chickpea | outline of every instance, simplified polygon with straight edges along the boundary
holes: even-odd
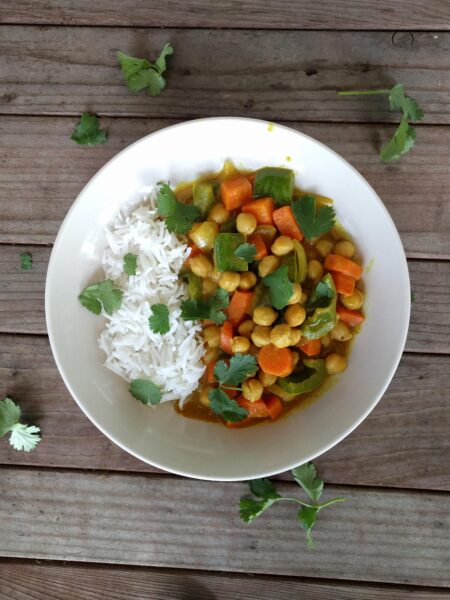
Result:
[[[301,306],[305,306],[307,302],[308,298],[306,292],[302,292],[299,302],[299,303]]]
[[[210,407],[210,401],[208,395],[209,392],[211,388],[209,386],[202,388],[198,396],[198,402],[199,402],[201,406],[208,408]]]
[[[219,286],[229,292],[233,292],[239,287],[241,277],[239,273],[235,272],[228,271],[224,271],[221,275],[219,281]]]
[[[249,272],[245,272],[241,273],[241,277],[240,281],[239,288],[243,290],[247,290],[250,289],[255,286],[257,282],[257,278],[255,274],[253,272],[247,271]]]
[[[300,359],[300,357],[299,353],[294,351],[292,354],[293,356],[293,366],[295,367],[298,363]]]
[[[323,267],[321,263],[317,260],[313,259],[308,262],[307,272],[309,278],[313,280],[317,280],[321,278],[323,273]]]
[[[293,284],[293,292],[288,302],[288,305],[293,305],[299,303],[300,300],[302,296],[302,289],[300,284],[296,282],[294,283]]]
[[[207,277],[202,280],[202,290],[204,295],[208,295],[212,294],[216,291],[218,283],[209,277]]]
[[[224,223],[230,219],[230,214],[222,203],[218,203],[212,207],[209,213],[208,218],[213,221],[220,225]]]
[[[268,326],[272,325],[277,318],[278,314],[273,308],[264,306],[260,306],[255,309],[253,313],[253,320],[255,324],[259,325]]]
[[[212,348],[216,348],[220,346],[220,340],[221,336],[219,327],[215,325],[207,325],[203,330],[203,336],[204,340],[208,346],[208,347]]]
[[[333,354],[328,355],[325,360],[325,364],[327,371],[330,375],[334,375],[342,372],[346,369],[347,361],[345,357],[341,355],[336,353],[331,353]]]
[[[264,277],[276,270],[280,266],[280,261],[278,257],[270,255],[263,258],[259,263],[258,270],[260,277]]]
[[[302,324],[306,317],[306,312],[304,307],[299,304],[292,304],[287,307],[284,312],[284,318],[287,324],[291,327],[296,327]]]
[[[239,325],[238,330],[239,335],[249,338],[251,337],[251,334],[254,329],[255,325],[253,321],[251,320],[245,320]]]
[[[256,325],[251,335],[252,342],[259,348],[270,344],[270,327],[260,326],[262,325]]]
[[[330,240],[323,239],[316,242],[315,247],[320,256],[324,258],[330,254],[333,248],[333,244]]]
[[[212,270],[213,270],[213,266],[210,260],[204,255],[197,255],[189,260],[189,265],[193,273],[199,277],[204,278],[208,277]]]
[[[251,402],[255,402],[259,400],[263,393],[263,385],[258,379],[252,378],[253,379],[248,379],[242,383],[242,394],[245,398]]]
[[[257,222],[256,218],[253,214],[245,213],[240,213],[237,218],[236,223],[236,228],[238,232],[247,235],[251,235],[255,230],[257,226]]]
[[[355,247],[352,242],[346,240],[342,240],[337,242],[332,253],[337,254],[350,259],[354,256],[355,251]]]
[[[273,375],[267,374],[263,371],[261,369],[258,373],[258,378],[264,387],[269,387],[275,383],[277,379],[277,377]]]
[[[209,275],[210,278],[217,283],[218,283],[222,274],[222,273],[215,270],[212,270],[210,274]]]
[[[354,293],[350,296],[344,297],[346,296],[341,296],[341,301],[344,306],[349,309],[355,310],[359,310],[362,306],[364,302],[364,294],[360,290],[355,288]]]
[[[212,361],[217,359],[219,355],[219,347],[214,348],[212,347],[208,347],[205,352],[203,359],[205,363],[206,364]]]
[[[326,334],[320,338],[321,343],[324,348],[328,348],[330,345],[332,341],[330,334]]]
[[[271,247],[272,253],[277,256],[283,256],[288,254],[293,251],[294,247],[293,241],[290,237],[282,235],[275,239]]]
[[[291,330],[291,341],[290,345],[292,346],[296,346],[299,343],[302,336],[302,333],[300,329],[294,328],[292,329]]]
[[[250,340],[246,337],[241,336],[237,336],[232,339],[231,344],[231,349],[234,354],[240,353],[245,354],[250,350]]]
[[[347,325],[339,320],[335,327],[331,330],[330,334],[332,339],[343,342],[343,341],[347,341],[352,338],[352,334],[349,329]]]
[[[288,325],[284,324],[274,326],[270,333],[270,343],[274,345],[278,348],[283,348],[287,347],[291,345],[291,329]]]

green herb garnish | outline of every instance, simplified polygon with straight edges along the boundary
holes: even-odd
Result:
[[[123,292],[114,286],[114,283],[110,278],[87,287],[78,297],[81,304],[90,311],[98,316],[101,313],[102,307],[107,314],[111,315],[116,309],[120,308]]]
[[[306,195],[293,202],[292,209],[297,222],[306,239],[310,241],[314,238],[328,232],[335,225],[335,212],[332,206],[325,205],[317,206],[316,199],[310,195]]]
[[[167,70],[166,58],[173,54],[173,47],[168,43],[166,43],[160,53],[159,57],[152,63],[145,59],[134,58],[121,51],[117,51],[117,58],[128,88],[131,92],[137,92],[146,89],[151,96],[157,96],[163,91],[166,85],[166,81],[162,74]]]
[[[167,333],[170,329],[169,316],[169,311],[166,305],[162,304],[154,304],[150,307],[153,313],[148,320],[149,326],[152,332],[156,333],[163,334]]]
[[[278,493],[272,482],[267,479],[248,481],[251,493],[259,499],[244,498],[240,499],[240,518],[247,523],[251,522],[276,502],[281,501],[287,501],[294,502],[302,506],[297,514],[297,520],[306,532],[306,539],[309,549],[314,549],[314,543],[312,537],[312,530],[316,522],[318,513],[324,508],[338,502],[344,502],[346,498],[338,497],[319,504],[319,500],[322,494],[324,483],[317,475],[316,468],[313,463],[308,463],[295,468],[291,472],[295,480],[303,489],[312,502],[306,502],[297,498],[282,496]]]
[[[242,407],[239,406],[237,402],[229,397],[221,387],[219,387],[209,391],[208,395],[211,410],[217,415],[221,417],[226,421],[231,422],[238,422],[244,420],[248,415],[248,411]]]
[[[130,392],[132,396],[144,404],[156,405],[160,403],[162,395],[160,388],[154,384],[151,380],[137,379],[131,381],[129,388],[129,392]]]
[[[222,311],[229,306],[229,293],[222,289],[218,289],[213,295],[205,299],[198,300],[190,299],[186,300],[181,303],[181,318],[185,320],[210,320],[220,326],[226,319],[226,314]]]
[[[248,263],[250,263],[254,261],[257,251],[255,245],[250,243],[243,243],[237,247],[234,253],[237,257],[241,258]]]
[[[39,435],[40,428],[35,426],[30,426],[20,423],[21,412],[20,408],[11,398],[7,397],[0,402],[0,438],[9,432],[10,434],[9,442],[14,449],[21,451],[29,452],[34,449],[41,439]]]
[[[173,191],[167,183],[162,183],[157,196],[157,206],[158,214],[165,219],[165,224],[169,232],[174,232],[180,234],[185,234],[190,230],[193,224],[200,216],[200,211],[197,206],[184,204],[178,201]]]
[[[97,116],[89,114],[88,112],[84,112],[81,116],[80,119],[76,125],[74,130],[70,137],[74,142],[80,145],[84,145],[93,146],[102,144],[106,141],[107,137],[106,131],[99,128],[99,120]]]
[[[263,283],[270,289],[270,297],[272,306],[278,310],[283,309],[288,303],[294,291],[293,285],[288,277],[288,266],[279,267],[279,268],[262,279]]]
[[[24,252],[19,255],[21,263],[20,265],[22,270],[27,271],[31,269],[33,265],[33,261],[31,253],[27,252]]]
[[[132,276],[136,275],[137,265],[137,255],[136,255],[132,253],[127,253],[123,258],[123,269],[126,274]]]
[[[416,300],[416,294],[413,292],[411,292],[411,303],[415,302]]]

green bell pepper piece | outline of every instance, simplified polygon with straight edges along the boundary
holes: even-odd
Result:
[[[294,281],[301,283],[305,281],[307,274],[307,258],[305,250],[302,244],[298,240],[293,240],[294,248],[294,254],[296,270],[296,276]]]
[[[333,329],[337,322],[336,304],[337,300],[337,294],[333,279],[330,274],[326,274],[314,289],[308,301],[306,308],[313,312],[306,320],[302,328],[302,338],[309,340],[318,339]]]
[[[199,182],[194,185],[193,190],[193,204],[198,207],[203,217],[206,216],[209,211],[215,203],[215,198],[213,184],[205,182]]]
[[[202,282],[201,278],[197,276],[194,273],[190,272],[187,274],[188,290],[188,294],[190,299],[198,300],[202,299],[203,294],[202,289]]]
[[[295,253],[291,253],[284,256],[281,261],[281,266],[287,266],[288,270],[288,277],[290,281],[294,282],[298,281],[297,276],[297,269]]]
[[[325,361],[322,359],[306,359],[302,362],[305,368],[300,372],[285,378],[281,378],[277,380],[277,384],[286,392],[293,395],[298,395],[313,391],[321,385],[326,376],[326,372]]]
[[[269,196],[273,198],[278,206],[292,203],[292,200],[294,191],[295,177],[294,173],[291,169],[271,167],[265,167],[256,172],[254,187],[254,197],[261,197]]]
[[[237,233],[220,233],[215,237],[214,250],[214,260],[215,270],[219,272],[228,271],[248,271],[248,263],[243,259],[235,255],[235,250],[246,241],[244,235]]]

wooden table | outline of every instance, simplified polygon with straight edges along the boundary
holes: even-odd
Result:
[[[449,390],[450,280],[449,191],[450,106],[449,97],[450,3],[446,0],[328,0],[237,0],[233,3],[188,0],[0,0],[0,398],[9,393],[21,404],[26,419],[41,426],[44,440],[32,454],[19,453],[0,441],[0,599],[196,599],[413,599],[450,598],[450,515]],[[316,461],[330,495],[344,494],[349,501],[322,513],[315,536],[318,550],[309,553],[289,505],[276,507],[248,527],[238,517],[238,500],[246,490],[245,484],[198,482],[159,472],[127,455],[96,430],[68,394],[55,367],[48,344],[44,316],[44,282],[51,246],[63,217],[85,182],[111,157],[138,138],[179,120],[210,115],[246,115],[284,122],[328,144],[358,168],[383,198],[400,232],[409,261],[414,301],[406,350],[394,380],[377,408],[350,437]],[[336,89],[389,86],[396,80],[424,106],[425,118],[418,128],[418,147],[399,162],[385,167],[377,160],[380,146],[392,132],[398,116],[389,112],[385,98],[337,99]],[[138,56],[153,56],[167,40],[174,45],[165,92],[157,98],[128,92],[115,62],[117,48]],[[106,145],[93,148],[77,147],[68,137],[83,110],[97,111],[110,133]],[[24,249],[33,253],[34,267],[28,274],[20,271],[18,255]],[[296,485],[284,474],[280,486],[288,491]]]

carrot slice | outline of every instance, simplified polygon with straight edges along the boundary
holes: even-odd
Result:
[[[272,344],[269,344],[261,348],[258,354],[258,364],[265,373],[279,377],[285,377],[291,374],[294,366],[293,359],[293,353],[287,348],[278,348]]]
[[[282,235],[288,236],[299,241],[303,240],[303,235],[299,227],[295,218],[291,206],[283,206],[273,212],[273,220],[277,228]]]
[[[226,426],[229,428],[240,428],[245,427],[249,425],[253,422],[253,417],[249,416],[244,419],[240,421],[236,422],[228,422],[230,421],[225,422]]]
[[[336,271],[353,278],[358,281],[362,275],[363,269],[360,265],[353,261],[345,257],[339,255],[333,254],[329,254],[326,258],[324,262],[324,267],[330,271]]]
[[[256,253],[255,260],[259,261],[263,259],[268,253],[267,248],[262,235],[258,233],[254,233],[248,237],[248,242],[255,245],[256,249]]]
[[[232,355],[231,342],[234,334],[234,330],[233,325],[230,320],[226,320],[221,327],[220,330],[221,346],[224,351]]]
[[[246,177],[251,184],[253,185],[255,181],[256,175],[256,173],[254,173],[246,175]]]
[[[252,185],[247,178],[243,176],[239,176],[239,177],[222,182],[221,187],[221,199],[228,211],[232,211],[239,208],[252,199]]]
[[[340,320],[352,327],[354,327],[362,323],[365,319],[364,315],[360,311],[348,309],[342,305],[338,303],[336,310]]]
[[[273,225],[273,219],[272,217],[274,209],[274,203],[273,199],[269,197],[266,197],[255,200],[246,203],[242,208],[242,213],[249,213],[254,215],[259,225]]]
[[[228,309],[228,315],[229,319],[234,326],[238,327],[243,320],[245,319],[246,315],[250,312],[250,308],[252,304],[254,293],[249,291],[236,290],[233,295],[230,302]]]
[[[283,403],[281,401],[277,396],[273,395],[268,398],[264,400],[264,402],[269,413],[269,415],[272,420],[276,420],[280,416],[284,409]]]
[[[355,283],[355,279],[344,274],[339,272],[333,272],[331,273],[337,292],[345,296],[350,296],[354,293]]]
[[[259,400],[255,402],[252,402],[241,396],[237,399],[237,403],[242,407],[246,409],[251,417],[256,418],[264,418],[269,416],[269,412],[266,405],[263,400]]]
[[[316,356],[320,353],[321,349],[321,343],[320,339],[314,339],[316,340],[311,340],[302,344],[299,344],[298,348],[308,356]]]
[[[239,392],[238,390],[228,389],[223,389],[223,391],[227,394],[230,399],[234,399],[238,394]]]
[[[211,383],[216,382],[216,380],[214,374],[214,370],[217,363],[217,361],[215,360],[211,360],[206,366],[205,374],[207,383]]]

